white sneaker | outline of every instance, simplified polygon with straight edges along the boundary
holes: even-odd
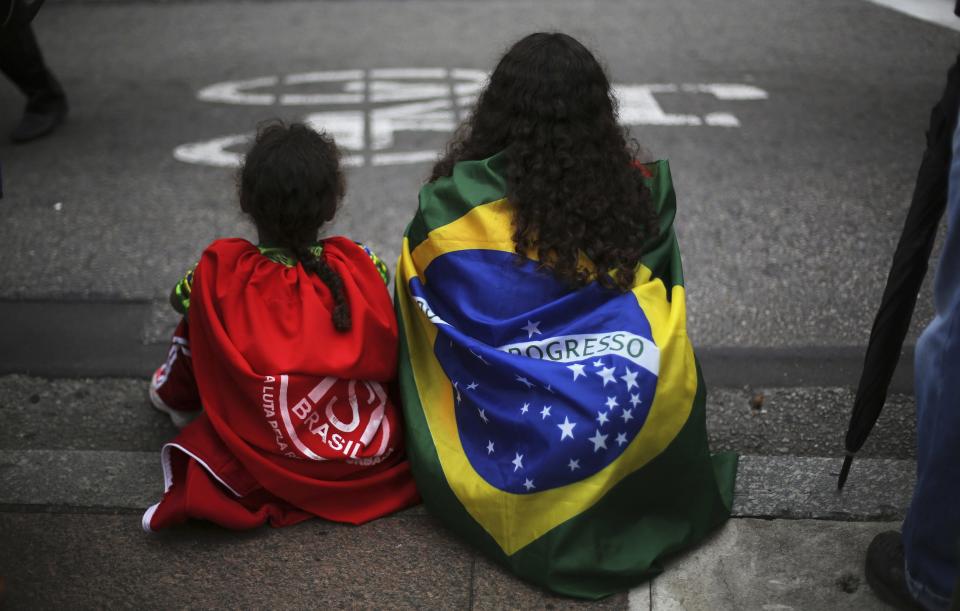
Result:
[[[201,413],[202,410],[190,411],[177,410],[170,407],[165,403],[159,395],[156,381],[158,376],[163,368],[161,366],[154,374],[151,378],[148,390],[149,400],[154,408],[168,415],[173,423],[176,427],[182,429]]]

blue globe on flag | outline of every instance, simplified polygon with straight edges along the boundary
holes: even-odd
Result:
[[[431,262],[425,283],[411,281],[411,294],[437,325],[436,358],[451,382],[460,442],[472,468],[488,483],[505,492],[527,494],[572,484],[603,469],[620,456],[644,426],[658,381],[659,354],[647,319],[632,292],[617,295],[595,283],[573,292],[548,272],[536,270],[536,263],[502,251],[468,250],[448,253]],[[515,288],[512,295],[484,290],[483,276]],[[545,302],[553,304],[550,308],[537,308]],[[470,279],[461,272],[470,268]]]

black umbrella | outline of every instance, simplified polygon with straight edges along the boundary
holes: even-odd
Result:
[[[891,379],[899,359],[904,339],[909,327],[919,291],[928,267],[928,261],[946,204],[953,134],[960,105],[960,55],[948,73],[946,88],[941,99],[932,111],[927,136],[927,145],[919,171],[910,207],[895,253],[879,308],[873,324],[845,442],[847,452],[838,481],[838,489],[842,489],[848,475],[854,456],[866,440],[883,407]]]

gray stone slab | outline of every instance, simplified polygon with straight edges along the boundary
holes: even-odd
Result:
[[[652,605],[635,604],[631,596],[631,609],[647,611],[718,611],[749,609],[774,611],[835,609],[873,611],[887,607],[871,591],[863,575],[864,554],[871,538],[882,531],[899,528],[898,523],[876,522],[854,523],[846,522],[738,519],[730,521],[715,535],[701,546],[673,560],[651,586]]]
[[[897,520],[903,518],[909,505],[915,480],[916,462],[907,460],[877,459],[856,459],[843,492],[836,490],[837,477],[842,463],[842,458],[791,457],[785,456],[745,456],[740,459],[734,501],[733,514],[740,517],[805,518],[844,520]]]
[[[115,301],[0,301],[0,338],[5,339],[0,357],[0,372],[55,376],[97,375],[102,376],[148,376],[154,371],[181,316],[164,300],[145,302]],[[856,387],[862,368],[865,348],[858,346],[794,346],[787,348],[772,346],[697,346],[697,353],[708,387],[784,388],[789,387]],[[913,347],[906,345],[891,383],[890,393],[911,393],[913,380]]]
[[[141,341],[145,344],[167,344],[182,316],[174,310],[167,300],[155,300],[149,303],[148,313],[141,332]]]
[[[168,416],[153,409],[147,398],[147,381],[143,379],[47,379],[18,375],[0,376],[0,418],[4,424],[0,428],[0,449],[92,450],[156,451],[177,433]]]
[[[520,580],[486,558],[478,555],[475,561],[472,593],[473,609],[534,609],[567,610],[587,608],[594,609],[625,609],[627,605],[627,593],[616,594],[599,601],[584,601],[557,596]],[[642,585],[635,589],[634,597],[649,596],[649,585]]]
[[[18,375],[0,376],[0,410],[5,426],[0,428],[0,448],[148,450],[158,448],[176,433],[168,418],[152,409],[146,400],[146,379],[47,379]],[[813,456],[838,455],[843,452],[843,439],[853,402],[853,391],[840,388],[721,388],[708,386],[708,433],[713,450],[732,450],[743,454]],[[861,452],[862,456],[907,459],[915,455],[915,412],[913,399],[906,395],[892,395]],[[753,410],[749,400],[756,392],[764,395],[763,408]],[[162,361],[162,350],[158,350],[155,360],[149,362],[151,369]],[[762,358],[763,350],[757,352],[757,358]]]
[[[856,387],[861,374],[866,350],[866,346],[810,345],[796,345],[788,347],[765,346],[707,345],[697,343],[695,348],[708,388],[749,386],[754,388],[809,387]],[[914,350],[912,345],[905,345],[889,385],[889,393],[913,393],[913,372]]]
[[[715,450],[731,450],[750,455],[830,456],[844,454],[844,441],[855,397],[853,386],[846,388],[774,388],[759,386],[744,388],[717,388],[708,386],[707,409],[707,427],[711,448]],[[876,457],[908,459],[916,456],[916,423],[915,402],[910,394],[894,394],[889,396],[873,430],[859,454],[864,457]],[[762,406],[758,409],[751,406],[751,399],[762,394]]]
[[[116,508],[145,509],[160,499],[163,492],[163,478],[159,452],[83,451],[24,450],[18,451],[0,450],[0,505],[29,505],[95,508]]]
[[[743,517],[806,518],[845,520],[889,520],[902,518],[909,503],[914,479],[915,462],[878,459],[857,460],[843,493],[836,492],[836,475],[841,459],[829,458],[741,456],[732,514]],[[101,508],[138,510],[146,508],[160,498],[163,486],[158,452],[19,450],[0,450],[0,505]]]
[[[89,375],[122,377],[150,375],[163,357],[171,335],[181,318],[165,300],[146,302],[114,301],[0,301],[0,338],[4,339],[0,356],[0,372],[21,373],[61,377]],[[698,346],[697,353],[708,387],[856,387],[862,368],[865,347],[857,346],[746,346]],[[891,382],[891,393],[912,393],[913,347],[907,345]]]
[[[147,302],[129,301],[98,302],[49,300],[45,301],[0,301],[0,374],[20,373],[56,377],[149,375],[162,361],[165,352],[162,345],[145,345],[141,340],[141,335],[150,306]]]
[[[237,533],[197,522],[150,536],[140,531],[138,516],[107,516],[7,513],[0,516],[0,574],[6,578],[5,608],[132,609],[211,608],[331,609],[336,608],[461,609],[469,607],[472,552],[426,517],[401,515],[354,528],[317,520],[282,529],[263,528]]]

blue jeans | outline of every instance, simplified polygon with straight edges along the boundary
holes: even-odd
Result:
[[[960,435],[960,121],[954,131],[946,213],[947,231],[934,283],[935,317],[918,340],[915,355],[915,388],[917,407],[917,481],[912,500],[903,528],[908,586],[916,599],[929,609],[947,609],[960,565]]]

